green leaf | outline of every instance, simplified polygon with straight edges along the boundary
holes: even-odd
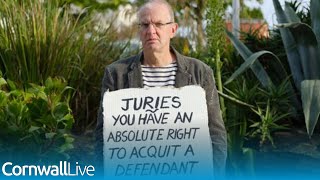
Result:
[[[32,132],[36,130],[40,129],[40,127],[32,126],[29,128],[29,132]]]
[[[290,69],[296,86],[298,90],[300,90],[301,82],[304,78],[302,70],[300,55],[296,46],[296,44],[293,36],[289,30],[285,28],[280,28],[280,32],[287,56]],[[277,18],[278,23],[289,23],[290,21],[288,20],[286,15],[281,7],[281,6],[278,0],[273,0],[273,2]]]
[[[223,93],[224,92],[218,91],[218,94],[224,98],[228,99],[229,100],[234,103],[245,106],[252,108],[254,107],[254,106],[244,102],[240,100],[228,95]],[[232,91],[228,90],[227,91],[231,93],[232,93]],[[70,118],[74,119],[73,118],[72,116],[70,117],[68,118]]]
[[[295,12],[290,5],[290,3],[286,2],[285,3],[285,13],[289,22],[291,22],[300,23],[301,21]]]
[[[45,135],[46,139],[51,139],[57,134],[55,133],[46,133]]]
[[[318,0],[311,0],[310,5],[310,11],[312,24],[312,28],[317,38],[318,42],[319,45],[320,43],[320,10],[319,12],[320,6],[320,1]]]
[[[14,89],[16,90],[12,90],[8,93],[10,93],[10,96],[19,97],[23,97],[24,93],[23,91],[19,89]]]
[[[64,92],[64,88],[68,85],[67,84],[64,79],[58,78],[53,78],[53,79],[49,77],[45,82],[45,89],[44,91],[48,94],[55,93],[53,92],[58,92],[62,93]]]
[[[259,57],[266,54],[270,54],[274,56],[274,57],[278,59],[278,57],[271,52],[267,51],[260,51],[253,54],[248,58],[246,60],[232,75],[225,83],[225,85],[229,83],[234,80],[234,79],[240,75],[246,70],[254,64]],[[268,85],[272,84],[272,83],[268,76]],[[257,74],[257,76],[264,76],[264,74]],[[260,73],[264,73],[265,71],[264,72],[260,71]]]
[[[316,36],[309,25],[302,23],[293,23],[289,24],[284,24],[280,26],[282,27],[289,28],[290,31],[293,35],[300,55],[303,73],[304,75],[304,79],[320,79],[320,54],[318,44],[316,37]]]
[[[251,125],[249,126],[252,127],[257,127],[261,125],[261,123],[260,122],[256,122]]]
[[[33,136],[31,134],[27,134],[27,135],[21,138],[20,137],[20,141],[25,141],[27,139],[31,138]]]
[[[0,87],[6,84],[7,84],[7,83],[4,78],[0,78]]]
[[[254,62],[250,67],[256,76],[264,87],[267,87],[272,83],[268,75],[261,64],[259,63],[261,62]],[[227,34],[229,38],[232,42],[235,47],[245,61],[247,61],[250,56],[252,56],[253,53],[239,40],[235,37],[234,37],[232,33],[228,31],[226,31]]]
[[[54,108],[53,111],[54,118],[57,120],[63,119],[64,116],[69,113],[69,108],[67,103],[58,103],[56,107],[52,107]]]
[[[54,86],[53,83],[54,85],[52,78],[50,77],[46,79],[45,83],[45,87],[50,87]]]
[[[67,135],[65,137],[65,142],[70,144],[71,143],[75,142],[74,141],[74,138]]]
[[[8,105],[7,109],[8,111],[8,115],[9,115],[17,121],[21,119],[22,117],[22,110],[24,105],[22,103],[15,101],[11,101]]]
[[[11,91],[12,90],[16,90],[17,89],[15,83],[12,81],[8,79],[7,78],[7,83]]]
[[[59,150],[60,153],[65,152],[74,148],[74,147],[72,143],[67,143],[63,144],[60,148],[60,152]]]
[[[7,130],[10,132],[11,130],[11,134],[13,132],[19,131],[20,130],[18,126],[15,124],[11,124],[13,125],[9,125]]]
[[[320,80],[306,80],[302,82],[301,87],[301,95],[304,112],[306,125],[307,131],[310,137],[312,135],[316,124],[319,118],[320,112],[320,90],[319,92],[320,86]]]
[[[5,106],[3,107],[7,106],[8,96],[9,95],[5,92],[0,90],[0,107],[2,107]]]
[[[28,84],[31,86],[31,87],[27,89],[27,91],[25,92],[33,94],[31,95],[34,96],[41,98],[46,101],[48,101],[48,97],[44,91],[45,89],[45,87],[35,84],[31,83]]]
[[[278,0],[273,0],[274,7],[276,14],[278,23],[289,23],[288,17],[287,16],[283,10],[281,6],[281,5]]]
[[[64,121],[66,125],[66,129],[70,129],[72,126],[74,122],[74,118],[72,114],[70,113],[68,114],[65,116],[64,115],[64,120],[66,121]]]
[[[27,106],[29,110],[31,119],[38,119],[45,115],[49,112],[48,103],[48,102],[43,99],[39,98],[31,98],[30,104],[29,102],[27,105]]]

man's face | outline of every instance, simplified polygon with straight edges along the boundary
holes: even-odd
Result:
[[[174,36],[177,29],[177,24],[172,21],[169,11],[165,5],[157,4],[156,3],[151,6],[147,6],[142,9],[139,15],[139,34],[142,45],[144,50],[155,52],[162,52],[169,48],[170,44],[170,39]]]

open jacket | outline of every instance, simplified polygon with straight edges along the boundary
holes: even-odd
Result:
[[[213,76],[213,72],[211,68],[199,60],[181,55],[175,49],[171,48],[171,51],[175,54],[178,68],[177,69],[175,83],[175,87],[178,88],[189,85],[200,85],[205,90],[208,110],[208,123],[213,149],[214,172],[216,176],[220,176],[224,174],[225,165],[227,153],[227,137],[225,127],[221,115],[217,90]],[[103,126],[102,103],[103,94],[107,91],[114,91],[127,88],[143,88],[143,84],[141,68],[141,63],[143,59],[143,51],[141,53],[135,56],[117,61],[107,66],[105,70],[102,85],[101,99],[97,122],[96,135],[96,154],[98,166],[102,167],[103,159]]]

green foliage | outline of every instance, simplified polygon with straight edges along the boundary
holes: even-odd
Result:
[[[260,140],[260,146],[262,146],[268,140],[270,141],[273,146],[274,146],[274,142],[271,133],[277,130],[285,129],[287,128],[283,125],[279,125],[278,126],[277,121],[281,120],[289,116],[291,114],[289,113],[280,114],[276,108],[271,109],[270,104],[270,100],[269,102],[268,100],[267,105],[265,110],[260,107],[259,106],[257,110],[253,109],[252,110],[259,116],[261,121],[255,122],[257,121],[253,121],[253,124],[249,125],[252,131],[250,132],[251,136],[256,137],[254,136],[259,136]]]
[[[221,51],[225,45],[226,41],[226,39],[224,35],[225,21],[223,18],[225,11],[224,7],[223,6],[223,2],[222,2],[218,0],[210,0],[207,4],[207,13],[206,15],[207,25],[206,29],[208,45],[208,54],[212,56],[214,56],[217,52],[219,49],[223,54],[223,51]]]
[[[320,80],[304,80],[306,81],[302,81],[301,88],[301,93],[302,101],[305,117],[308,121],[306,121],[306,125],[307,131],[310,136],[312,135],[318,119],[319,119],[320,113],[320,90],[319,92],[320,84]]]
[[[270,86],[266,89],[258,88],[257,91],[251,91],[252,94],[255,94],[260,97],[256,101],[257,107],[250,109],[259,117],[260,121],[256,121],[255,118],[250,120],[250,124],[247,136],[252,138],[253,137],[257,137],[260,141],[260,148],[268,141],[275,147],[273,139],[272,133],[279,130],[283,130],[287,129],[287,125],[284,124],[283,121],[291,117],[294,112],[290,101],[291,97],[290,86],[290,82],[288,78],[279,85],[277,86]]]
[[[69,157],[68,151],[73,148],[73,139],[69,132],[74,121],[68,102],[66,94],[69,88],[70,89],[62,79],[55,78],[55,79],[48,78],[43,86],[31,84],[25,90],[23,89],[16,88],[15,83],[9,80],[6,81],[1,75],[0,82],[1,82],[0,91],[0,148],[1,160],[5,156],[6,160],[40,162],[45,162],[52,161],[58,158],[68,159]]]
[[[98,2],[97,0],[59,0],[61,5],[62,3],[63,5],[68,4],[74,4],[84,9],[85,8],[86,10],[91,12],[95,10],[96,11],[102,11],[108,9],[114,9],[118,8],[121,4],[126,4],[130,2],[127,0],[111,0]]]
[[[263,19],[263,15],[261,9],[259,8],[252,8],[252,9],[248,7],[244,7],[240,13],[240,18],[249,19]]]
[[[247,47],[234,36],[229,32],[227,31],[226,33],[235,47],[239,52],[241,56],[245,59],[245,65],[241,66],[241,68],[235,72],[238,75],[242,73],[245,70],[250,67],[256,76],[264,87],[268,87],[272,82],[269,76],[264,68],[260,62],[256,61],[256,57],[257,58],[269,52],[256,53],[252,53]],[[237,77],[238,76],[234,75],[224,84],[227,84]],[[270,54],[274,54],[272,53],[270,53]]]
[[[254,64],[256,59],[261,56],[270,52],[266,51],[260,51],[251,55],[250,56],[246,61],[246,62],[241,65],[237,71],[232,74],[232,75],[225,83],[225,85],[229,83],[235,79],[238,76]],[[270,80],[269,76],[265,76],[265,78],[261,78],[263,83],[266,85],[268,85],[272,84],[271,80]],[[269,53],[271,54],[275,56],[273,53]],[[259,72],[263,72],[265,71],[261,71]],[[258,74],[257,72],[256,74]]]
[[[225,36],[223,36],[224,29],[223,28],[225,23],[223,17],[225,10],[223,6],[223,2],[216,0],[212,0],[208,2],[207,15],[207,26],[206,30],[208,39],[208,53],[210,57],[211,55],[210,61],[214,62],[215,71],[215,75],[217,87],[220,92],[223,92],[222,77],[222,73],[221,69],[223,64],[221,61],[221,55],[223,51],[223,46],[225,46],[225,42],[226,42]],[[222,110],[222,114],[224,118],[225,115],[225,108],[224,100],[221,96],[220,99],[220,106]]]
[[[310,84],[317,84],[320,78],[320,61],[318,57],[320,56],[320,47],[319,45],[320,41],[319,37],[320,33],[320,17],[319,12],[320,4],[318,0],[310,0],[310,11],[312,28],[306,24],[302,23],[295,13],[289,13],[294,11],[287,2],[284,13],[277,0],[273,0],[278,20],[282,24],[280,30],[285,45],[292,74],[293,74],[296,86],[300,92],[305,91],[309,92],[314,87]],[[307,131],[310,136],[312,135],[316,124],[319,118],[320,109],[318,104],[320,104],[320,99],[317,97],[319,93],[305,93],[301,96]],[[311,80],[311,82],[306,83],[306,80]],[[291,48],[293,44],[297,48]],[[311,108],[310,105],[319,108]],[[309,84],[307,85],[302,87],[303,84]],[[309,100],[313,101],[311,105]]]
[[[320,77],[320,61],[318,57],[320,56],[319,45],[319,36],[320,32],[319,30],[320,18],[318,11],[320,5],[319,1],[311,0],[310,11],[312,19],[312,28],[306,24],[300,22],[300,20],[288,4],[286,4],[286,8],[284,12],[280,5],[280,4],[277,0],[273,0],[278,20],[280,29],[280,31],[285,49],[287,54],[288,60],[295,85],[299,91],[309,92],[308,88],[314,89],[313,85],[307,85],[302,88],[301,85],[308,80],[314,81],[304,84],[318,84]],[[320,110],[318,104],[320,104],[318,93],[305,93],[301,96],[308,133],[311,137],[314,128],[319,118]],[[247,68],[251,67],[254,71],[255,67],[251,66],[261,54],[269,53],[271,52],[262,51],[252,54],[240,41],[233,37],[231,33],[227,33],[237,49],[246,61],[236,72],[230,80],[234,79],[238,75]],[[256,76],[262,81],[261,77],[268,77],[268,75],[255,73]],[[296,109],[300,109],[298,104],[295,100]],[[312,104],[318,108],[312,109],[311,106]],[[267,87],[265,82],[261,81],[264,86]],[[291,92],[294,88],[290,88]]]
[[[230,165],[228,173],[238,177],[245,175],[253,175],[254,171],[252,167],[254,166],[253,156],[252,155],[254,152],[251,147],[247,148],[245,144],[248,135],[249,121],[250,118],[256,118],[250,109],[256,107],[252,105],[239,106],[239,104],[234,101],[230,101],[226,99],[226,117],[227,119],[226,126],[228,134],[228,158]],[[240,78],[228,85],[228,88],[224,88],[225,92],[239,101],[244,102],[255,105],[256,101],[260,101],[261,97],[258,93],[259,91],[258,86],[258,82],[252,81],[248,81],[244,78]]]
[[[259,133],[261,129],[266,130],[272,129],[272,131],[280,129],[273,129],[273,127],[282,127],[275,122],[282,120],[289,117],[294,111],[291,104],[290,98],[291,94],[290,89],[290,83],[288,79],[279,85],[277,86],[270,86],[267,88],[260,88],[259,82],[255,81],[248,81],[242,76],[228,85],[229,89],[225,88],[226,92],[235,98],[243,102],[251,104],[249,109],[247,106],[228,108],[227,118],[231,121],[227,123],[232,133],[234,128],[239,128],[242,130],[236,133],[238,138],[242,137],[242,139],[249,137],[257,137],[256,135],[257,133],[255,129],[259,129]],[[265,122],[261,121],[264,117],[261,116],[267,116],[274,119],[279,116],[279,120],[278,118],[277,121],[273,121],[269,120]],[[261,142],[265,142],[267,136],[259,136]],[[232,115],[235,111],[239,111],[236,115]],[[261,113],[267,111],[269,112],[265,114]],[[287,114],[286,116],[282,116],[281,114]],[[254,121],[257,119],[262,119],[259,121]],[[241,145],[243,147],[243,141]],[[269,109],[272,108],[272,111]]]
[[[288,63],[286,54],[284,51],[284,47],[279,30],[280,29],[269,29],[269,35],[268,37],[260,36],[259,33],[259,29],[255,29],[257,30],[250,30],[247,32],[241,32],[241,39],[246,46],[253,52],[255,52],[263,50],[269,51],[276,55],[283,66],[286,72],[290,72],[289,64]],[[273,62],[274,60],[272,55],[265,55],[260,57],[259,56],[259,61],[263,66],[272,80],[274,80],[279,79],[277,75],[279,70],[282,75],[281,70],[282,72],[281,67],[277,68],[278,64],[277,62],[275,66],[270,66],[270,62]]]
[[[98,29],[97,25],[91,16],[74,16],[69,13],[70,10],[68,5],[61,6],[61,2],[58,0],[38,2],[33,0],[23,1],[18,1],[0,1],[0,9],[1,19],[4,25],[0,30],[0,68],[5,78],[10,79],[16,82],[17,87],[23,88],[27,87],[30,83],[41,84],[43,85],[48,77],[64,77],[69,84],[75,89],[75,93],[70,102],[76,120],[75,124],[75,128],[81,132],[89,125],[93,126],[95,122],[100,96],[100,86],[105,66],[111,62],[119,58],[126,46],[126,41],[122,44],[116,44],[116,31],[111,26],[104,29]]]
[[[295,1],[286,2],[293,10],[301,21],[303,23],[307,23],[305,24],[311,25],[311,20],[310,7],[306,6],[303,6],[303,3],[298,1],[299,0],[293,0]]]
[[[259,103],[260,105],[263,104],[266,106],[266,103],[265,102],[269,101],[271,106],[279,112],[282,113],[286,113],[290,112],[291,113],[289,114],[294,113],[295,110],[291,104],[291,100],[293,95],[291,91],[291,85],[289,77],[286,79],[280,84],[276,86],[269,86],[267,89],[259,88],[260,93],[261,92],[259,96],[263,97],[262,98],[261,102],[263,102],[264,103]]]
[[[263,19],[263,15],[260,8],[252,8],[245,5],[244,0],[239,0],[240,6],[241,7],[240,14],[240,18],[251,19]],[[229,7],[227,6],[232,6],[232,0],[225,0],[224,3],[225,8]],[[263,0],[246,0],[248,1],[246,2],[250,1],[249,2],[251,1],[259,3],[261,5],[263,2]]]

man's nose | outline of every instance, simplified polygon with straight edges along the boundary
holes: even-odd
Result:
[[[154,24],[150,23],[147,28],[146,31],[147,29],[147,33],[155,33],[156,31],[156,29]]]

